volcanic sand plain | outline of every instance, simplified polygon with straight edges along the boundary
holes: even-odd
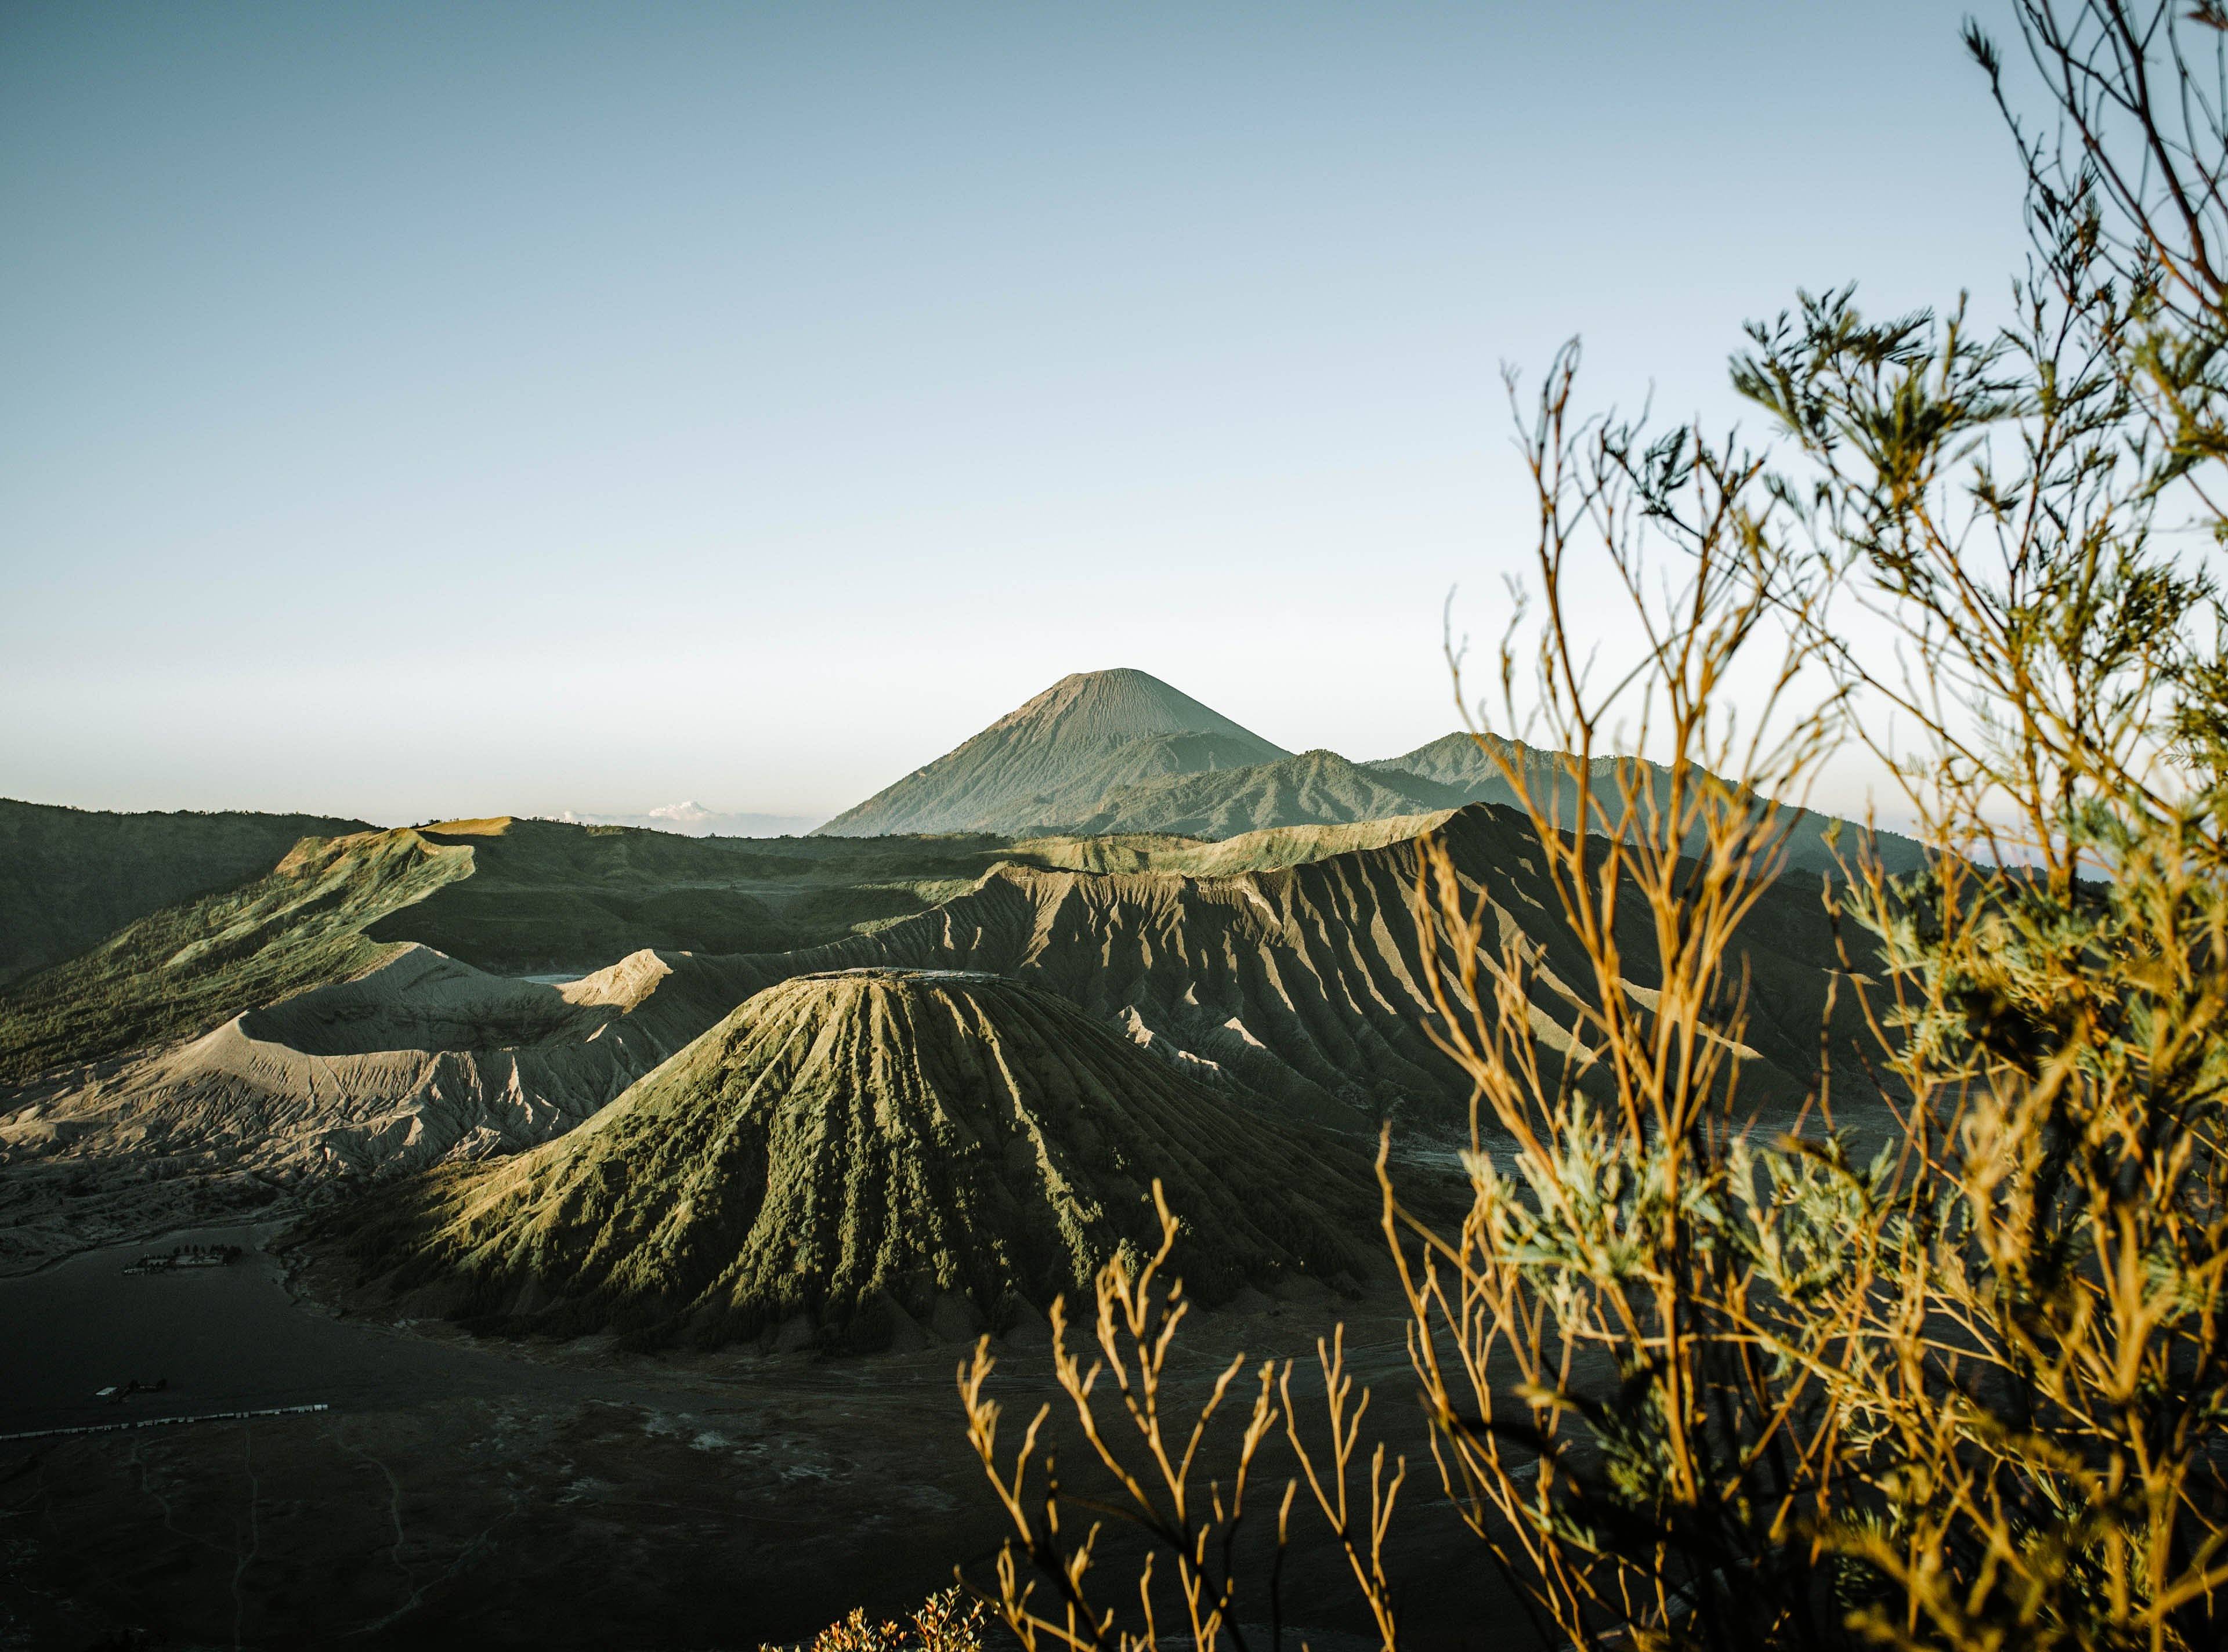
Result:
[[[441,1325],[377,1324],[304,1298],[291,1288],[266,1226],[183,1232],[158,1242],[251,1246],[234,1266],[170,1275],[125,1276],[140,1245],[94,1251],[0,1285],[0,1323],[12,1327],[0,1381],[0,1433],[86,1426],[107,1431],[0,1438],[0,1644],[77,1649],[134,1630],[140,1646],[743,1648],[806,1635],[855,1605],[893,1614],[964,1572],[985,1582],[1005,1528],[963,1433],[953,1375],[968,1346],[953,1341],[902,1355],[825,1359],[809,1353],[620,1355],[605,1340],[479,1342]],[[1394,1304],[1383,1291],[1343,1304],[1308,1281],[1187,1321],[1176,1394],[1195,1403],[1231,1357],[1293,1359],[1306,1394],[1318,1336],[1347,1322],[1350,1366],[1380,1394],[1370,1419],[1412,1464],[1398,1571],[1415,1583],[1412,1623],[1423,1645],[1529,1645],[1436,1490]],[[1324,1647],[1364,1631],[1341,1560],[1304,1517],[1286,1570],[1286,1618]],[[996,1343],[1008,1442],[1053,1389],[1042,1329]],[[1101,1491],[1062,1413],[1052,1430],[1072,1489]],[[322,1404],[314,1413],[114,1427],[214,1412]],[[112,1405],[93,1400],[93,1387],[163,1376],[168,1388]],[[1137,1551],[1117,1532],[1104,1549],[1104,1578],[1128,1577]],[[1291,1466],[1279,1446],[1263,1463],[1276,1495]]]

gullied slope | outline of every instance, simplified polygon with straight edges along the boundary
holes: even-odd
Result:
[[[1158,775],[1238,768],[1284,758],[1285,751],[1146,673],[1120,669],[1071,675],[948,753],[819,828],[821,835],[855,836],[976,831],[1020,833],[1084,819],[1110,789]]]
[[[1471,800],[1461,792],[1392,770],[1366,769],[1328,750],[1316,749],[1271,762],[1207,774],[1167,776],[1110,789],[1090,814],[1073,822],[1076,834],[1162,833],[1220,839],[1270,829],[1341,824],[1405,817],[1452,809]]]
[[[923,1324],[957,1330],[1001,1325],[1082,1286],[1117,1247],[1149,1245],[1155,1231],[1148,1187],[1158,1177],[1187,1225],[1180,1268],[1188,1288],[1207,1300],[1292,1275],[1339,1277],[1362,1262],[1377,1201],[1365,1158],[1351,1145],[1246,1114],[1054,995],[978,974],[872,969],[795,979],[752,998],[713,1030],[567,1139],[496,1165],[446,1170],[393,1187],[325,1218],[310,1242],[340,1248],[387,1286],[483,1328],[567,1335],[607,1330],[719,1343],[810,1324],[825,1346],[866,1349],[917,1336]]]
[[[1466,1129],[1469,1083],[1431,1040],[1432,1010],[1412,910],[1418,858],[1412,840],[1275,870],[1204,877],[999,867],[975,890],[921,916],[833,946],[780,957],[727,960],[769,982],[799,971],[871,964],[988,971],[1047,987],[1236,1098],[1279,1113],[1367,1133],[1388,1117],[1409,1131],[1453,1136]],[[1760,1105],[1792,1104],[1809,1089],[1837,954],[1812,881],[1796,875],[1767,890],[1744,936],[1740,957],[1760,987],[1751,998],[1745,1088]],[[1589,972],[1540,867],[1529,826],[1511,811],[1472,806],[1438,826],[1472,897],[1488,902],[1489,934],[1527,948],[1540,971],[1533,1027],[1552,1060],[1565,1048]],[[1644,996],[1661,984],[1645,963],[1654,946],[1647,916],[1634,904],[1621,917],[1629,990]]]
[[[1462,802],[1486,802],[1520,807],[1518,795],[1478,737],[1457,731],[1404,755],[1366,765],[1394,784],[1413,776],[1442,788]],[[1819,876],[1838,875],[1840,858],[1854,855],[1862,837],[1889,873],[1900,875],[1922,870],[1927,862],[1923,847],[1914,839],[1890,832],[1866,832],[1854,824],[1814,813],[1792,824],[1786,842],[1788,866]],[[1578,795],[1563,755],[1489,735],[1484,741],[1508,755],[1542,801],[1549,802],[1555,819],[1565,824],[1578,816]],[[1636,760],[1604,756],[1590,761],[1586,789],[1614,816],[1621,807],[1619,772]],[[1638,761],[1636,774],[1660,800],[1668,798],[1668,774],[1661,765]]]
[[[1082,851],[1161,854],[1217,868],[1283,865],[1354,843],[1385,842],[1382,823],[1231,839],[1092,840],[1006,847],[997,839],[829,839],[708,847],[645,835],[496,820],[306,843],[260,883],[145,919],[94,953],[0,996],[0,1043],[21,1064],[15,1088],[0,1092],[0,1163],[10,1164],[0,1263],[32,1261],[66,1246],[67,1229],[112,1235],[279,1193],[312,1195],[321,1184],[532,1145],[568,1129],[760,987],[803,972],[899,954],[943,961],[944,921],[899,920],[889,944],[861,934],[832,949],[726,956],[684,950],[643,951],[580,981],[554,985],[503,979],[399,936],[431,934],[500,960],[621,941],[659,878],[703,879],[707,856],[795,928],[843,929],[861,899],[957,890],[959,928],[1002,935],[1001,968],[1042,968],[1028,941],[1042,920],[1053,971],[1112,1025],[1229,1095],[1364,1127],[1375,1113],[1327,1099],[1348,1086],[1327,1033],[1309,1035],[1290,1058],[1321,1081],[1298,1082],[1286,1062],[1249,1043],[1237,1015],[1278,1027],[1208,979],[1204,1009],[1167,954],[1202,944],[1230,910],[1227,893],[1200,898],[1165,876],[1110,884],[1021,866],[984,885],[967,876],[1005,852],[1043,865]],[[1098,933],[1143,923],[1168,936],[1143,975],[1175,967],[1181,984],[1156,997],[1128,966],[1108,978],[1066,960],[1098,953]],[[703,884],[681,883],[674,894],[680,922],[706,921],[686,903]],[[476,907],[456,899],[483,881],[491,893]],[[1232,1075],[1240,1068],[1263,1079],[1258,1096]],[[1399,1088],[1397,1062],[1367,1080]],[[632,981],[616,999],[595,983]]]
[[[363,822],[316,816],[239,812],[117,813],[0,800],[0,984],[75,955],[118,928],[161,908],[233,886],[265,873],[299,839],[370,831]]]
[[[971,970],[1050,989],[1157,1063],[1257,1117],[1321,1123],[1367,1137],[1390,1118],[1405,1143],[1466,1136],[1469,1085],[1431,1040],[1432,1011],[1413,919],[1415,844],[1372,823],[1260,833],[1218,844],[1168,838],[1013,845],[1008,861],[970,843],[994,868],[934,909],[803,951],[714,955],[679,951],[638,954],[594,976],[555,985],[492,977],[418,945],[367,938],[470,883],[509,839],[450,830],[306,844],[274,879],[198,909],[157,915],[66,971],[51,971],[0,998],[0,1032],[30,988],[92,987],[74,1001],[90,1027],[141,1030],[98,1063],[58,1070],[0,1094],[1,1266],[67,1248],[69,1234],[144,1232],[195,1187],[273,1196],[429,1163],[525,1148],[568,1129],[755,992],[797,976],[861,966]],[[1793,874],[1764,895],[1743,943],[1752,992],[1744,1094],[1765,1107],[1794,1103],[1808,1089],[1836,959],[1813,881]],[[1552,1062],[1565,1049],[1589,978],[1540,871],[1528,826],[1511,812],[1477,806],[1410,826],[1437,828],[1499,941],[1524,947],[1540,967],[1532,1026]],[[848,878],[936,841],[812,839]],[[1626,913],[1627,992],[1644,1005],[1653,987],[1645,915]],[[529,934],[576,898],[561,881],[520,884]],[[1117,865],[1131,856],[1190,862],[1203,874],[1067,870],[1058,860]],[[74,999],[58,992],[48,1006],[54,1027],[69,1031]],[[475,934],[503,946],[500,903]]]

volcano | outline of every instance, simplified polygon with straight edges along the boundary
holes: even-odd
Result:
[[[1261,1116],[1047,992],[971,972],[872,967],[797,978],[762,992],[570,1136],[500,1164],[445,1168],[384,1190],[323,1220],[308,1241],[354,1260],[362,1283],[477,1330],[570,1336],[610,1330],[639,1345],[680,1340],[708,1346],[754,1338],[857,1352],[1033,1319],[1058,1293],[1085,1291],[1095,1272],[1117,1252],[1142,1257],[1158,1237],[1149,1188],[1157,1178],[1184,1227],[1174,1268],[1203,1301],[1303,1279],[1351,1291],[1373,1255],[1379,1197],[1365,1153],[1348,1139]]]
[[[1089,818],[1109,791],[1161,776],[1245,768],[1280,760],[1292,755],[1157,679],[1131,668],[1071,674],[946,754],[817,829],[823,834],[846,837],[969,831],[1019,835]]]

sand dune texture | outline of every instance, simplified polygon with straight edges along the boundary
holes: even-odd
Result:
[[[1188,1287],[1207,1300],[1303,1276],[1350,1288],[1378,1206],[1366,1155],[1353,1144],[1246,1113],[1056,995],[981,973],[870,969],[799,977],[752,997],[704,1037],[564,1140],[493,1165],[449,1168],[397,1184],[320,1219],[306,1242],[342,1251],[416,1313],[438,1311],[482,1329],[720,1343],[757,1337],[861,1350],[1010,1324],[1080,1286],[1116,1248],[1149,1244],[1155,1229],[1148,1189],[1156,1177],[1188,1222],[1181,1261]]]
[[[533,1146],[585,1119],[703,1029],[708,1007],[683,988],[661,998],[671,966],[648,951],[579,980],[552,985],[490,975],[412,944],[381,959],[365,973],[234,1017],[205,1036],[126,1062],[16,1110],[0,1127],[0,1142],[14,1146],[102,1136],[109,1152],[150,1159],[202,1160],[285,1182],[338,1172],[366,1173]]]

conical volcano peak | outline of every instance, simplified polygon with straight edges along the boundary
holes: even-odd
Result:
[[[1123,741],[1177,734],[1220,735],[1258,739],[1241,725],[1160,679],[1136,668],[1121,667],[1070,674],[990,725],[993,730],[1034,724],[1075,738]]]
[[[1248,767],[1284,758],[1286,751],[1146,672],[1118,667],[1066,677],[948,753],[820,828],[826,835],[861,836],[924,832],[982,832],[1021,835],[1087,819],[1110,791],[1156,776]]]
[[[972,971],[871,967],[798,977],[765,990],[573,1134],[514,1159],[438,1172],[335,1214],[325,1236],[409,1300],[411,1311],[445,1313],[488,1329],[569,1335],[605,1330],[712,1343],[805,1331],[823,1347],[868,1349],[919,1336],[926,1324],[1002,1328],[1079,1289],[1123,1246],[1150,1246],[1157,1230],[1149,1190],[1159,1179],[1187,1225],[1178,1260],[1186,1285],[1209,1304],[1240,1287],[1307,1275],[1335,1284],[1372,1264],[1362,1242],[1378,1204],[1366,1157],[1348,1140],[1262,1118],[1052,992]]]

